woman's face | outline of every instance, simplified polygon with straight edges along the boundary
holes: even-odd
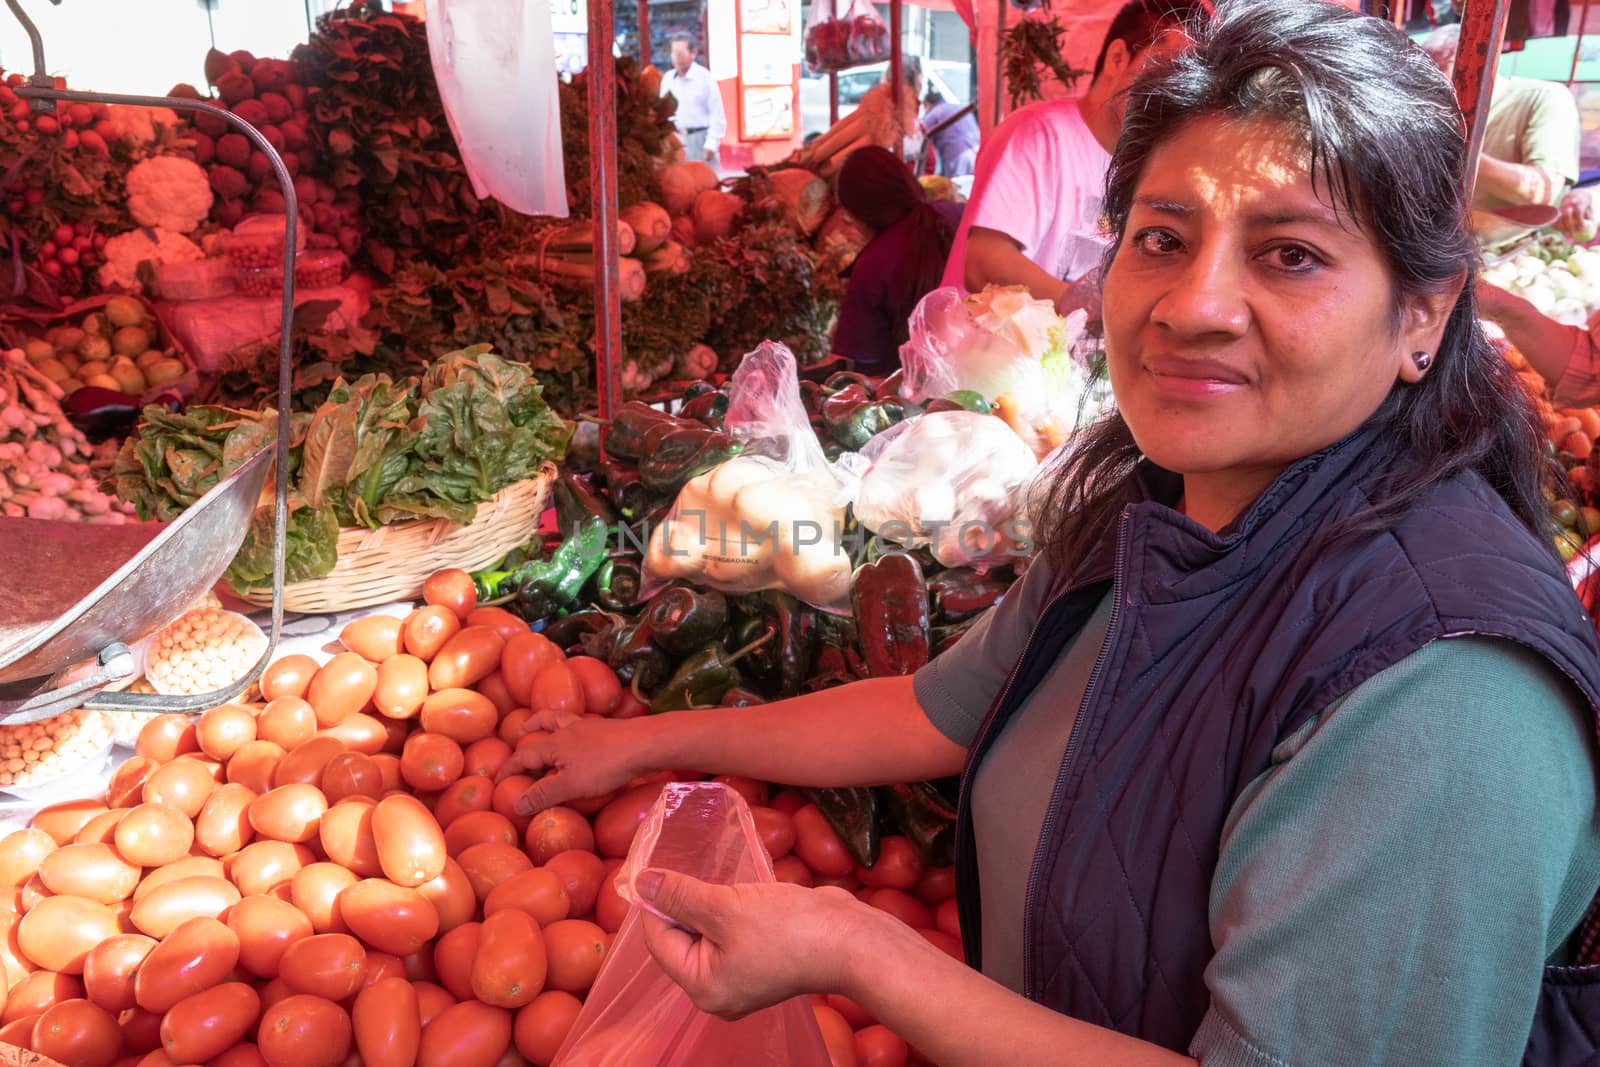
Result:
[[[1436,350],[1448,304],[1407,309],[1398,330],[1394,326],[1394,286],[1380,252],[1345,211],[1338,216],[1314,193],[1300,139],[1276,120],[1194,119],[1148,157],[1119,248],[1104,280],[1104,320],[1110,376],[1119,408],[1143,453],[1169,471],[1239,480],[1243,505],[1287,465],[1340,439],[1372,415],[1398,379],[1419,380],[1410,353]]]

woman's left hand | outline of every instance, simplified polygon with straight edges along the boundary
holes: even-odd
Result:
[[[675,872],[648,870],[638,876],[635,889],[655,908],[680,924],[672,926],[646,911],[641,914],[646,944],[663,971],[683,988],[699,1010],[732,1020],[801,994],[837,992],[844,983],[849,947],[866,910],[850,893],[832,888],[810,889],[786,883],[747,883],[729,886],[708,884]]]

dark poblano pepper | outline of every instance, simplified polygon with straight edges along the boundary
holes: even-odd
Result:
[[[604,635],[622,624],[622,617],[607,611],[591,609],[576,612],[551,621],[542,632],[550,640],[565,652],[571,653],[574,649],[582,647],[584,655],[595,655],[590,649],[599,635]],[[606,658],[602,655],[595,658]]]
[[[656,493],[676,493],[685,483],[742,452],[744,446],[729,435],[692,422],[688,428],[677,429],[663,435],[639,462],[640,479],[646,489]]]
[[[878,801],[874,790],[868,787],[843,787],[839,788],[807,788],[802,791],[815,804],[837,834],[856,863],[868,867],[874,865],[878,857],[880,842],[880,817]]]
[[[651,713],[661,713],[716,706],[729,690],[739,685],[740,677],[734,665],[756,648],[773,639],[774,633],[768,629],[760,639],[728,654],[720,644],[712,643],[682,662],[674,673],[650,700]]]
[[[884,677],[912,674],[928,662],[930,654],[930,625],[927,590],[921,567],[911,555],[893,554],[857,568],[852,587],[852,606],[861,648],[869,676]]]
[[[595,581],[595,601],[605,610],[617,612],[631,612],[639,607],[639,593],[642,583],[642,563],[636,555],[610,557],[600,568]]]
[[[713,383],[704,379],[697,379],[687,384],[680,395],[685,402],[691,401],[710,393],[715,393],[720,391],[719,387]]]
[[[646,436],[650,430],[664,426],[674,426],[683,422],[640,401],[628,401],[616,412],[603,437],[603,448],[606,455],[615,459],[638,460],[645,454]]]
[[[981,575],[967,567],[949,568],[928,581],[928,591],[932,598],[934,615],[943,624],[952,624],[964,621],[977,615],[994,604],[1014,582],[1009,571]]]
[[[558,477],[552,492],[557,519],[557,525],[564,537],[570,537],[585,519],[598,518],[608,524],[614,524],[619,518],[608,501],[598,493],[588,476],[566,473]]]
[[[607,662],[623,683],[648,690],[655,689],[667,680],[672,670],[671,659],[652,641],[648,625],[642,615],[625,622],[616,630],[607,657]]]
[[[840,371],[831,375],[822,383],[821,390],[824,396],[833,396],[854,386],[860,388],[862,394],[869,400],[875,397],[872,379],[861,373],[852,371]]]
[[[720,702],[720,707],[744,707],[760,705],[767,702],[761,695],[743,687],[734,687],[727,691]]]
[[[649,601],[645,611],[652,638],[661,649],[673,656],[686,656],[714,641],[722,634],[728,619],[727,599],[719,592],[678,585],[664,590]]]
[[[752,673],[775,684],[778,699],[797,695],[809,675],[819,642],[818,613],[786,592],[773,589],[750,595],[740,602],[748,620],[740,631],[741,639],[750,640],[760,632],[756,628],[772,627],[776,634],[775,640],[753,653],[750,660]]]
[[[685,403],[678,411],[678,417],[695,421],[715,430],[722,430],[729,405],[729,398],[726,393],[719,391],[704,393]]]

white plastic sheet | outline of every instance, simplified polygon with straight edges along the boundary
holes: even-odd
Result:
[[[568,215],[550,6],[547,0],[430,0],[426,5],[426,24],[433,69],[450,126],[477,196],[494,198],[520,213],[564,217]]]

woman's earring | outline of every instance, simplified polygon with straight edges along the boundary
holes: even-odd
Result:
[[[1418,372],[1425,372],[1429,367],[1434,357],[1431,353],[1424,351],[1412,352],[1412,360],[1415,367]]]

